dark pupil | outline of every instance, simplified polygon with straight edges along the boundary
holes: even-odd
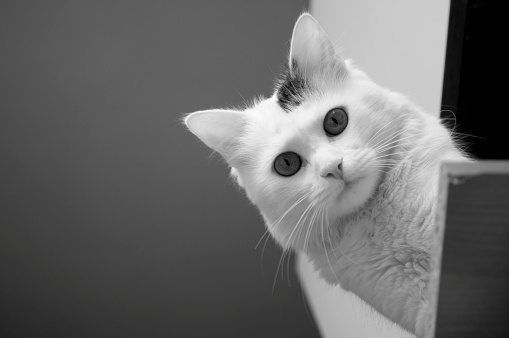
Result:
[[[348,123],[348,117],[346,111],[342,108],[334,108],[327,113],[324,120],[323,126],[326,133],[331,136],[335,136],[338,135],[344,131]]]
[[[291,176],[298,172],[302,164],[302,160],[301,160],[300,156],[293,152],[286,152],[277,156],[274,162],[274,169],[279,175],[284,176]]]

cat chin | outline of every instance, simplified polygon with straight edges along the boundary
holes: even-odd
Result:
[[[346,180],[341,191],[337,196],[331,206],[330,213],[337,218],[344,217],[354,213],[364,206],[371,198],[374,194],[379,184],[381,178],[377,172],[366,172],[365,174],[352,180]]]
[[[314,203],[325,206],[325,211],[328,216],[322,216],[326,219],[325,223],[329,226],[336,226],[341,219],[354,214],[367,205],[376,192],[381,179],[380,175],[376,172],[367,171],[351,180],[342,180],[335,182],[329,186],[331,188],[323,190],[321,194],[317,195]],[[313,252],[318,254],[322,253],[321,244],[316,247],[309,243],[306,243],[306,236],[298,236],[295,241],[282,240],[278,240],[280,234],[272,234],[284,248],[288,249],[288,243],[291,243],[291,247],[295,250],[305,252],[309,254]],[[320,243],[322,224],[325,220],[320,217],[316,217],[314,224],[307,224],[301,232],[308,233],[308,228],[314,229],[316,233],[308,234]],[[337,276],[333,278],[337,282]]]

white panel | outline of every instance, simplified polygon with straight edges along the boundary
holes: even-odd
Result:
[[[313,269],[312,265],[307,259],[305,255],[299,255],[296,263],[297,269],[297,273],[300,277],[302,287],[305,293],[314,318],[323,338],[410,338],[414,336],[404,331],[388,320],[383,317],[352,293],[346,292],[339,287],[334,287],[325,283]]]
[[[344,57],[353,59],[373,80],[383,86],[403,93],[429,112],[437,114],[440,110],[449,9],[449,0],[429,0],[423,1],[407,0],[318,0],[311,2],[311,12],[343,53]]]

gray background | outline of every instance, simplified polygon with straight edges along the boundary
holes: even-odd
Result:
[[[307,1],[200,1],[1,1],[0,14],[0,337],[52,336],[73,337],[124,336],[221,337],[309,337],[318,336],[290,264],[290,284],[279,276],[271,292],[281,251],[269,239],[261,268],[262,249],[253,250],[264,231],[262,219],[229,179],[226,165],[185,130],[179,121],[183,113],[219,106],[239,105],[257,95],[271,95],[274,76],[284,63],[295,18],[308,6]]]

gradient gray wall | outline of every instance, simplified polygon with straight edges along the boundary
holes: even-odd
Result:
[[[239,104],[255,95],[272,93],[272,80],[284,63],[295,18],[308,6],[307,1],[62,1],[2,2],[0,6],[0,302],[0,337],[99,337],[104,336],[159,337],[317,337],[317,331],[307,311],[290,264],[290,283],[278,277],[272,295],[272,285],[281,253],[269,239],[261,265],[262,249],[253,250],[265,230],[260,216],[228,178],[226,165],[195,139],[179,122],[183,113],[213,107]]]

